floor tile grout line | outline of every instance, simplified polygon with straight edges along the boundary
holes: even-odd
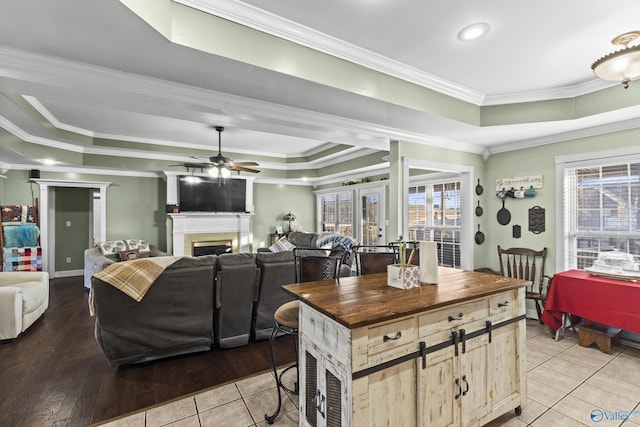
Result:
[[[575,387],[564,395],[560,400],[556,402],[546,411],[538,417],[536,419],[540,418],[543,414],[554,408],[557,404],[568,396],[570,396],[576,389],[585,384],[588,380],[594,376],[608,365],[619,357],[622,353],[622,351],[619,351],[606,363],[600,367],[588,377]],[[574,343],[574,344],[559,352],[555,357],[567,351],[579,343]],[[591,403],[577,397],[573,396],[572,397],[588,404],[592,404]],[[575,419],[568,416],[566,416],[584,425],[586,425]],[[621,426],[622,424],[621,422],[617,427]]]

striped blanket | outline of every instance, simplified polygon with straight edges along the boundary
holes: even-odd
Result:
[[[103,270],[93,275],[95,277],[115,287],[139,302],[140,302],[151,286],[164,270],[178,260],[182,258],[181,256],[163,256],[161,257],[152,257],[114,263],[108,266]],[[90,314],[93,316],[95,313],[93,301],[93,286],[90,290],[89,301]]]
[[[316,239],[316,247],[323,248],[330,244],[333,249],[337,246],[342,246],[346,251],[351,251],[358,245],[358,241],[349,236],[344,235],[336,233],[325,232],[318,235]]]

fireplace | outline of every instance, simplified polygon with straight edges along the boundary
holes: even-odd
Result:
[[[231,252],[251,252],[251,235],[250,224],[251,214],[217,213],[198,213],[184,212],[182,213],[168,213],[172,223],[170,228],[172,233],[172,254],[177,255],[194,256],[195,243],[206,242],[221,242],[225,245],[230,242]]]
[[[192,252],[193,256],[214,255],[218,255],[226,253],[232,253],[233,249],[232,240],[218,240],[216,241],[202,241],[192,242]]]

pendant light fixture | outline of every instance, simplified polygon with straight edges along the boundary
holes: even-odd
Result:
[[[640,76],[640,45],[628,46],[640,36],[640,31],[634,30],[617,36],[610,42],[617,46],[623,46],[623,48],[608,54],[594,62],[591,67],[595,74],[602,79],[612,81],[620,81],[625,89],[628,88],[630,81]]]

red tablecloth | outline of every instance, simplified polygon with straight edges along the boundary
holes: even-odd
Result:
[[[542,318],[543,322],[555,331],[561,326],[562,313],[569,313],[573,315],[583,317],[596,322],[634,332],[640,334],[640,283],[592,276],[581,270],[570,270],[565,272],[555,274],[548,293]]]

